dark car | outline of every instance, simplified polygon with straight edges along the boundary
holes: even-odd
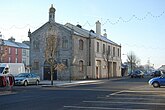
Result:
[[[141,70],[136,70],[134,71],[130,74],[131,79],[132,78],[143,78],[144,74]]]
[[[38,85],[40,81],[40,78],[37,74],[33,73],[21,73],[16,76],[15,77],[15,85],[22,85],[26,86],[30,84],[34,84]]]
[[[148,83],[154,87],[156,87],[165,86],[165,74],[161,75],[160,77],[156,77],[149,80]]]
[[[160,70],[158,70],[154,72],[150,75],[154,77],[158,77],[162,75],[164,73]]]

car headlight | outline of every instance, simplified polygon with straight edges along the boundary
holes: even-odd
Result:
[[[150,79],[148,83],[151,84],[152,84],[153,80],[154,79]]]

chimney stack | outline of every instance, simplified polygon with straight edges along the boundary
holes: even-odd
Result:
[[[108,34],[104,33],[104,37],[107,37],[107,35]]]
[[[104,29],[104,32],[106,32],[102,35],[105,37],[107,37],[106,29]]]
[[[101,35],[101,22],[100,24],[99,19],[96,23],[96,34]]]

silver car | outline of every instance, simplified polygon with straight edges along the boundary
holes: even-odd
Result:
[[[40,81],[40,78],[37,74],[33,73],[21,73],[16,76],[15,77],[15,85],[22,85],[26,86],[30,84],[34,84],[38,85]]]

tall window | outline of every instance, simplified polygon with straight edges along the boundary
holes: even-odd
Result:
[[[18,58],[16,58],[15,61],[15,63],[18,63]]]
[[[39,62],[35,61],[33,65],[33,69],[36,70],[40,69],[39,68]]]
[[[65,36],[64,38],[63,36],[62,43],[62,48],[68,48],[68,41]]]
[[[108,53],[110,56],[110,46],[108,46]]]
[[[120,57],[120,49],[118,47],[118,57]]]
[[[11,63],[11,57],[9,57],[8,61],[9,59],[9,63]]]
[[[8,51],[8,53],[11,54],[11,48],[9,46]]]
[[[15,49],[15,53],[17,56],[18,52],[18,49],[16,47]]]
[[[103,53],[105,53],[105,44],[103,44]]]
[[[37,38],[35,38],[33,42],[33,49],[35,50],[39,50],[39,39]]]
[[[22,61],[25,65],[26,63],[26,58],[23,58]]]
[[[23,56],[26,56],[26,49],[23,49]]]
[[[81,59],[79,62],[79,71],[82,72],[83,72],[83,61]]]
[[[68,60],[66,59],[62,59],[62,62],[67,68],[68,64]]]
[[[113,47],[113,56],[115,56],[115,47]]]
[[[83,40],[80,39],[79,42],[79,49],[82,50],[83,50],[83,42],[84,44]]]
[[[99,42],[97,42],[97,52],[99,52]]]

